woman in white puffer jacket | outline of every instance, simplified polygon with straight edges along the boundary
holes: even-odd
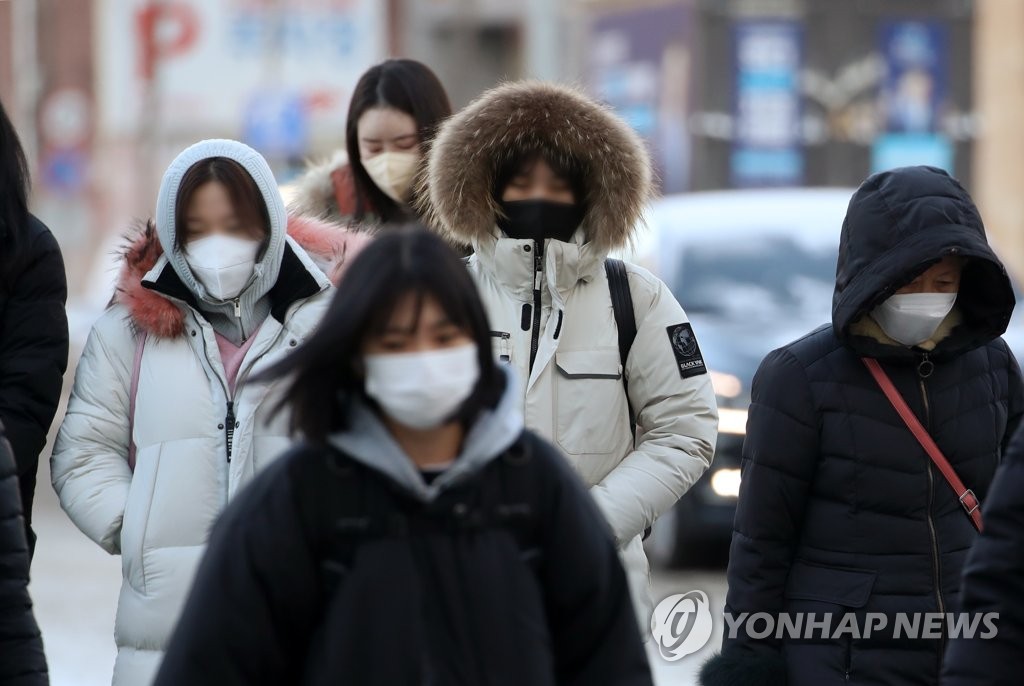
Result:
[[[363,240],[335,227],[306,220],[289,220],[270,168],[256,151],[235,141],[217,140],[200,142],[181,153],[165,173],[158,198],[156,217],[127,249],[114,303],[94,326],[79,364],[68,410],[52,456],[52,479],[62,505],[76,525],[108,552],[122,555],[123,578],[115,629],[118,652],[113,684],[144,686],[154,678],[214,522],[230,498],[289,445],[288,416],[273,414],[278,385],[248,380],[301,344],[319,322],[329,297],[329,277]]]

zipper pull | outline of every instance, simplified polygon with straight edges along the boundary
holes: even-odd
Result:
[[[233,401],[227,401],[227,414],[225,420],[225,427],[226,445],[227,461],[231,462],[233,446],[233,438],[235,430],[235,426],[236,420],[234,412],[234,405]]]
[[[234,311],[236,319],[241,319],[242,314],[241,313],[240,301],[240,297],[233,299]]]
[[[919,375],[921,379],[927,379],[933,374],[935,366],[929,357],[929,353],[925,352],[922,357],[917,369]]]

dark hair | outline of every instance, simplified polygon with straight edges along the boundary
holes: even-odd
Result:
[[[580,161],[570,157],[558,155],[540,148],[527,150],[504,161],[498,168],[494,176],[493,197],[499,201],[510,182],[520,173],[529,173],[538,162],[542,160],[550,167],[555,174],[567,182],[573,192],[576,206],[586,206],[587,199],[586,169]]]
[[[0,105],[0,267],[3,271],[0,277],[0,281],[6,281],[17,259],[19,239],[28,221],[28,199],[30,187],[30,175],[27,161],[17,133],[1,102]]]
[[[349,161],[357,189],[355,220],[362,220],[370,211],[375,211],[385,223],[406,219],[404,209],[376,186],[363,166],[359,150],[358,121],[366,111],[378,107],[392,108],[407,114],[415,120],[419,133],[421,152],[425,154],[438,125],[452,113],[450,101],[438,77],[424,64],[410,59],[391,59],[373,67],[363,74],[353,92],[347,117],[346,130],[346,142]]]
[[[323,444],[330,433],[348,428],[348,417],[353,400],[368,402],[360,369],[363,346],[367,336],[386,328],[398,300],[410,293],[418,295],[418,308],[426,295],[434,298],[453,324],[467,332],[478,348],[480,375],[476,388],[455,416],[468,426],[481,411],[497,406],[505,387],[505,377],[493,359],[490,329],[484,307],[475,285],[463,262],[440,238],[418,226],[408,226],[384,233],[364,248],[347,269],[317,331],[291,355],[260,376],[266,379],[289,377],[291,381],[282,404],[292,409],[291,427],[313,443]]]
[[[188,206],[193,194],[202,186],[210,182],[219,182],[225,186],[238,219],[245,225],[261,228],[266,242],[270,235],[270,218],[265,199],[256,182],[240,163],[225,157],[210,157],[193,164],[186,172],[181,181],[176,199],[175,214],[175,245],[178,250],[184,250],[187,243],[187,214]]]

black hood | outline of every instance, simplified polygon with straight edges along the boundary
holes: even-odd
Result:
[[[922,166],[901,168],[873,175],[853,195],[842,230],[833,303],[833,329],[840,340],[859,354],[879,357],[912,356],[913,351],[884,345],[869,338],[852,334],[849,328],[897,290],[948,254],[968,258],[956,304],[963,316],[963,323],[935,348],[935,356],[948,356],[974,349],[1002,335],[1010,319],[1015,302],[1012,286],[1004,266],[989,246],[980,214],[966,190],[943,170]]]

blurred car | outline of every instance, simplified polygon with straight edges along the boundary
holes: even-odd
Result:
[[[740,481],[740,463],[753,375],[766,354],[831,320],[831,302],[841,227],[853,189],[832,188],[710,192],[668,196],[653,203],[647,216],[649,231],[633,258],[658,273],[677,297],[691,319],[711,375],[720,408],[719,438],[713,465],[672,510],[658,519],[645,545],[654,564],[664,566],[700,563],[711,546],[724,546],[730,539]]]

